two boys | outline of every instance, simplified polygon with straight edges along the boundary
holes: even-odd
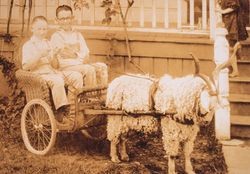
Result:
[[[60,28],[52,36],[50,42],[45,38],[48,30],[48,23],[45,17],[41,16],[35,17],[32,22],[32,28],[31,30],[33,34],[29,41],[28,41],[23,45],[22,64],[23,69],[36,73],[45,80],[46,80],[52,92],[52,96],[55,107],[60,113],[60,109],[70,105],[70,101],[74,101],[70,91],[67,98],[64,85],[70,86],[74,89],[79,89],[86,86],[107,85],[108,81],[108,77],[107,66],[103,63],[88,64],[89,50],[83,37],[80,33],[72,29],[73,12],[70,6],[65,5],[57,7],[56,13],[57,21]],[[51,66],[56,63],[58,65],[56,69]],[[56,118],[60,121],[64,121],[59,118]]]
[[[38,16],[33,19],[32,24],[32,29],[31,27],[32,34],[31,38],[23,45],[22,52],[22,69],[35,73],[47,82],[51,90],[53,100],[55,107],[59,114],[58,115],[57,120],[65,123],[67,119],[62,117],[62,113],[65,108],[71,104],[72,98],[74,98],[73,94],[69,90],[68,97],[67,97],[65,89],[65,84],[72,87],[72,89],[80,89],[83,85],[83,81],[81,73],[74,71],[59,71],[55,69],[51,66],[55,60],[54,55],[50,42],[46,38],[48,28],[48,24],[46,18],[42,16]]]

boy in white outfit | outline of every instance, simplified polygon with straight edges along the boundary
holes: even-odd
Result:
[[[91,87],[98,85],[107,85],[108,81],[107,65],[103,63],[97,63],[89,64],[89,50],[85,41],[81,33],[76,31],[72,29],[73,13],[72,8],[66,5],[62,5],[56,9],[56,13],[57,21],[60,27],[59,30],[54,33],[51,37],[51,43],[55,48],[60,50],[58,55],[58,59],[60,70],[72,70],[77,71],[82,73],[84,80],[84,85]]]
[[[80,73],[73,71],[58,71],[51,66],[51,63],[55,60],[53,57],[53,52],[50,45],[49,41],[45,38],[47,33],[48,28],[48,24],[46,18],[42,16],[38,16],[33,18],[32,24],[32,28],[31,30],[33,34],[28,41],[24,43],[22,50],[22,68],[25,70],[30,71],[37,74],[47,82],[52,92],[52,96],[55,107],[58,111],[65,106],[69,105],[72,100],[72,94],[70,90],[68,93],[68,97],[67,99],[65,88],[65,84],[71,85],[73,89],[78,89],[82,88],[83,83],[82,76]],[[62,119],[58,121],[63,121]]]

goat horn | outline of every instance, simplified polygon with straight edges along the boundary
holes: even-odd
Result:
[[[204,80],[208,86],[208,87],[210,90],[210,95],[217,95],[217,90],[215,86],[215,83],[212,81],[211,81],[209,77],[201,73],[200,72],[200,63],[199,59],[195,56],[194,55],[193,53],[190,53],[191,57],[194,59],[195,65],[195,76],[197,76]]]
[[[217,95],[217,90],[214,83],[209,79],[209,77],[203,74],[200,73],[195,75],[197,76],[204,80],[208,86],[208,87],[210,90],[210,95]]]
[[[199,59],[195,56],[194,57],[193,53],[189,53],[192,58],[194,59],[195,67],[195,74],[199,74],[200,70],[200,63]]]

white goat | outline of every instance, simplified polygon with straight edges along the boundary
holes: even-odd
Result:
[[[154,132],[158,130],[160,124],[157,118],[152,115],[136,116],[138,117],[130,116],[138,112],[144,111],[148,112],[150,111],[158,113],[161,115],[161,126],[163,143],[167,159],[168,157],[168,173],[175,173],[175,164],[174,159],[178,154],[180,148],[180,144],[184,144],[185,164],[185,169],[187,173],[194,173],[193,170],[190,159],[190,155],[193,150],[194,142],[195,139],[199,130],[199,123],[206,121],[210,122],[217,102],[216,89],[209,79],[209,78],[203,75],[199,74],[199,66],[196,59],[196,76],[187,76],[180,78],[173,79],[169,76],[164,76],[157,83],[141,77],[122,76],[117,78],[110,83],[107,92],[106,106],[113,109],[121,109],[127,111],[128,115],[108,115],[107,132],[107,137],[111,144],[110,152],[111,160],[114,162],[120,162],[118,155],[118,150],[120,154],[121,160],[125,161],[129,160],[126,150],[126,135],[130,130],[141,131],[148,133]],[[144,98],[139,94],[148,94]],[[138,83],[138,79],[141,79],[141,83]],[[132,103],[132,105],[127,106],[128,103]],[[135,103],[134,101],[138,101],[140,103]],[[130,91],[134,91],[133,95]],[[128,90],[129,95],[126,94]]]
[[[175,163],[174,159],[178,156],[181,145],[184,145],[185,165],[185,169],[188,174],[193,173],[193,170],[190,159],[190,155],[193,150],[195,140],[198,133],[200,124],[211,121],[214,112],[215,105],[217,101],[215,96],[210,96],[207,89],[206,85],[202,79],[198,77],[187,76],[182,78],[172,80],[172,82],[167,81],[167,83],[164,83],[168,77],[164,77],[160,80],[159,87],[155,95],[155,109],[163,113],[167,113],[168,110],[175,110],[176,114],[169,116],[168,115],[161,118],[161,125],[163,144],[166,155],[168,159],[168,173],[170,174],[175,173]]]

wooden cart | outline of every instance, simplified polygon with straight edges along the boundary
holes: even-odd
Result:
[[[88,132],[89,128],[93,127],[97,127],[106,123],[106,115],[160,115],[152,111],[153,112],[127,113],[121,110],[113,110],[105,108],[106,86],[99,86],[91,88],[84,88],[80,90],[74,92],[75,98],[74,105],[69,114],[73,120],[73,124],[69,127],[60,125],[63,123],[58,123],[55,118],[56,114],[57,114],[54,106],[52,101],[51,92],[45,80],[33,73],[21,70],[19,70],[15,73],[17,78],[20,86],[25,93],[26,97],[26,104],[22,112],[21,121],[21,131],[23,140],[26,147],[29,151],[35,154],[40,155],[44,155],[48,153],[54,145],[56,140],[57,133],[63,131],[70,132],[74,132],[78,130],[84,130],[85,135],[93,139],[97,138],[92,135]]]

